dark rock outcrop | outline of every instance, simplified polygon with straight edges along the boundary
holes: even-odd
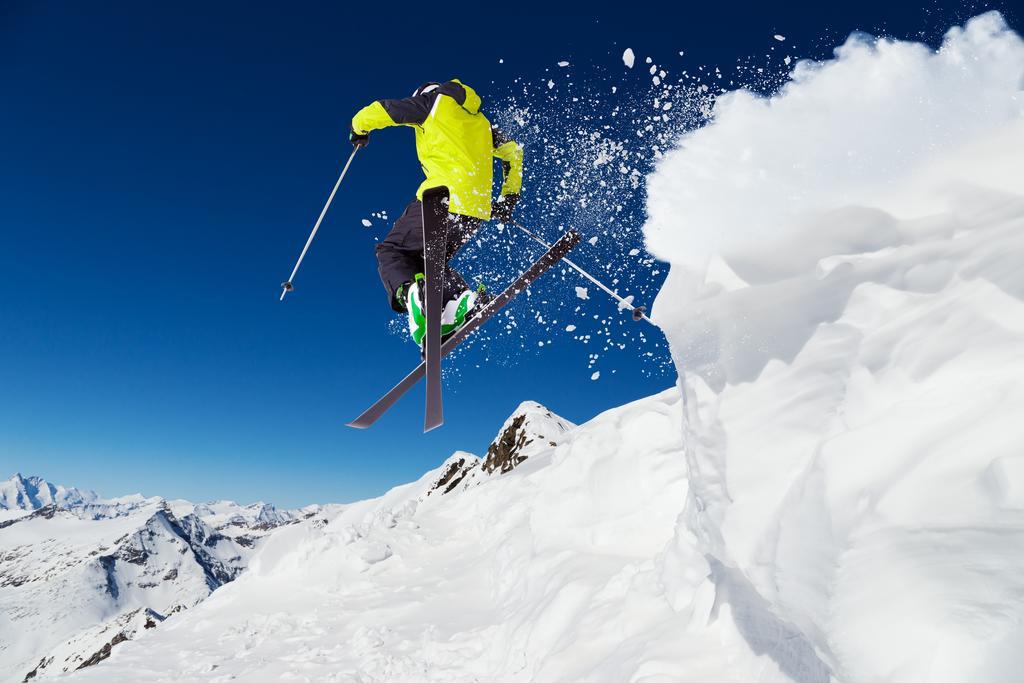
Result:
[[[484,471],[490,474],[497,472],[503,474],[509,472],[531,456],[556,446],[562,435],[574,427],[574,424],[556,415],[538,403],[528,401],[521,404],[505,424],[494,441],[490,445],[482,466]]]
[[[442,495],[453,491],[474,469],[480,465],[480,460],[472,456],[453,457],[448,462],[440,477],[428,492],[428,496],[438,491]]]

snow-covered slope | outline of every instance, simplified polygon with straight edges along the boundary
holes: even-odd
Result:
[[[740,93],[719,100],[714,123],[688,137],[660,166],[650,185],[650,241],[657,254],[675,264],[653,312],[669,338],[687,401],[686,460],[692,494],[671,557],[692,572],[691,582],[675,578],[666,586],[674,605],[703,619],[715,617],[699,597],[744,591],[758,607],[793,631],[838,682],[1020,682],[1024,660],[1024,383],[1024,43],[991,13],[951,32],[938,54],[908,43],[848,41],[831,64],[803,65],[780,96],[765,101]],[[786,667],[808,659],[777,654]]]
[[[515,423],[529,434],[545,437],[524,461],[509,472],[481,476],[445,495],[434,495],[446,465],[380,498],[350,505],[326,524],[303,523],[287,527],[270,538],[253,559],[248,572],[187,614],[115,650],[110,660],[75,677],[81,680],[280,680],[393,681],[574,680],[613,665],[605,680],[619,680],[649,650],[697,655],[708,643],[699,638],[687,642],[661,594],[658,553],[670,540],[686,491],[681,446],[681,409],[676,389],[605,414],[577,428],[534,403],[521,406],[498,435]],[[673,664],[650,664],[652,672]]]
[[[112,647],[163,621],[168,616],[198,603],[218,587],[234,579],[244,568],[256,545],[274,528],[306,516],[311,511],[279,511],[262,503],[245,507],[229,502],[201,504],[131,496],[110,500],[49,484],[40,478],[15,476],[3,485],[8,501],[18,505],[19,515],[0,521],[0,673],[1,681],[37,678],[95,663],[109,655]]]

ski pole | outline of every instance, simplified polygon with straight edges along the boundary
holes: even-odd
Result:
[[[590,281],[615,299],[624,307],[629,308],[632,312],[632,317],[634,321],[644,320],[653,325],[653,321],[646,315],[646,306],[634,306],[569,259],[564,256],[561,260],[574,269]],[[517,222],[512,220],[513,224],[538,243],[550,249],[550,245],[538,236]]]
[[[342,181],[345,176],[352,161],[359,147],[354,147],[352,152],[345,165],[324,207],[311,232],[288,280],[282,283],[282,292],[279,300],[283,301],[287,293],[293,290],[293,280],[329,208]]]

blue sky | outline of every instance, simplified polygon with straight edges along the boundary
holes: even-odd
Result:
[[[547,281],[515,309],[518,327],[483,338],[459,356],[446,384],[446,426],[422,435],[422,388],[411,393],[374,429],[356,432],[343,426],[418,361],[417,349],[396,331],[376,274],[373,246],[390,224],[373,213],[397,217],[421,180],[409,130],[379,131],[357,159],[286,302],[277,296],[348,152],[345,136],[351,113],[376,98],[404,96],[423,81],[459,77],[479,90],[493,119],[508,115],[500,108],[529,101],[542,133],[518,130],[530,172],[520,218],[553,239],[567,224],[604,239],[573,254],[582,264],[627,263],[612,272],[649,304],[666,268],[627,260],[628,250],[641,247],[643,188],[624,194],[616,227],[550,203],[550,183],[562,172],[539,138],[567,134],[573,93],[618,87],[624,102],[639,101],[649,84],[642,60],[648,56],[675,74],[702,65],[762,64],[776,69],[782,48],[772,35],[783,34],[793,57],[823,57],[853,29],[934,42],[947,26],[992,6],[1020,28],[1009,2],[963,7],[860,2],[840,7],[782,5],[661,10],[650,4],[627,16],[622,7],[528,11],[504,3],[435,13],[392,6],[355,15],[338,3],[3,3],[0,14],[0,265],[7,284],[0,306],[0,476],[20,471],[114,495],[137,491],[171,497],[261,499],[287,505],[360,499],[417,477],[459,448],[481,454],[501,423],[521,400],[534,399],[576,422],[674,383],[661,335],[649,328],[644,346],[597,291],[585,303],[575,299],[573,279]],[[479,250],[490,258],[483,274],[495,280],[513,275],[519,262],[501,264],[501,255],[528,247],[515,236],[490,232]],[[590,364],[595,345],[574,338],[609,326],[626,341]],[[626,70],[620,56],[627,46],[637,53],[638,69]],[[581,327],[577,335],[552,332],[570,322]]]

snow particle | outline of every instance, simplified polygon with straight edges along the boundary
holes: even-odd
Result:
[[[635,56],[633,50],[630,48],[628,48],[623,52],[622,59],[625,66],[631,69],[634,65],[635,61]]]
[[[577,329],[575,325],[571,324],[570,324],[566,326],[565,331],[568,332],[572,332],[576,330]]]
[[[594,381],[598,380],[600,376],[600,371],[595,371],[591,376],[591,380]]]
[[[569,66],[569,62],[567,61],[560,61],[557,63],[559,67],[565,67]]]
[[[581,299],[585,300],[589,299],[588,290],[586,287],[582,287],[576,286],[575,288],[576,296]]]
[[[781,42],[785,40],[785,36],[778,34],[774,34],[774,39]]]
[[[371,221],[367,219],[362,219],[361,224],[365,227],[371,227],[372,225]]]

